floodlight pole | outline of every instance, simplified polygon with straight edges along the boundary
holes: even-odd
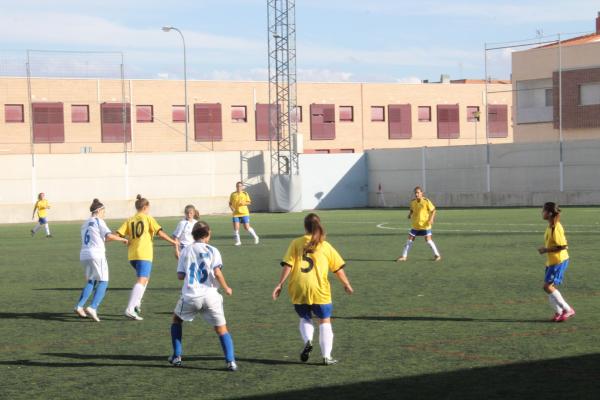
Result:
[[[183,58],[184,80],[184,92],[185,100],[184,98],[185,118],[185,151],[187,152],[189,151],[188,126],[189,117],[188,116],[188,106],[187,83],[187,73],[186,50],[185,39],[183,34],[178,28],[171,26],[163,26],[162,29],[164,32],[168,32],[174,30],[180,34],[183,44]]]

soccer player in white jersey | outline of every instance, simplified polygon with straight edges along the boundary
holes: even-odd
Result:
[[[100,320],[97,314],[97,310],[103,299],[107,290],[109,277],[108,266],[105,253],[105,241],[109,241],[116,240],[128,244],[128,240],[112,233],[103,219],[105,214],[105,207],[98,199],[94,199],[90,207],[91,217],[85,221],[81,228],[81,236],[82,244],[80,252],[80,262],[84,268],[85,278],[87,282],[83,289],[74,311],[83,319],[89,315],[94,321],[99,322]],[[90,305],[84,309],[86,303],[93,291],[94,296]]]
[[[173,353],[167,360],[174,366],[182,366],[182,321],[192,321],[197,314],[201,315],[205,321],[213,326],[219,338],[225,358],[227,371],[237,371],[234,353],[234,344],[227,328],[223,307],[223,296],[217,291],[220,286],[227,295],[232,295],[232,290],[227,284],[222,271],[222,259],[218,249],[208,244],[211,236],[210,226],[205,222],[201,221],[194,225],[192,232],[195,242],[182,251],[178,262],[177,273],[178,279],[183,281],[182,294],[175,308],[171,328],[171,333]]]
[[[199,213],[193,205],[187,205],[184,210],[184,217],[178,224],[175,230],[172,235],[172,239],[177,239],[179,242],[180,250],[192,244],[194,241],[192,234],[192,230],[197,221],[199,217]]]

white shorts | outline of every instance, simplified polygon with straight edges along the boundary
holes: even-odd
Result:
[[[85,276],[86,280],[107,281],[109,280],[109,274],[108,265],[107,261],[105,257],[99,258],[93,258],[80,261],[84,269]]]
[[[180,298],[175,308],[174,313],[180,318],[185,321],[192,321],[197,314],[201,314],[201,315],[205,321],[213,326],[222,326],[226,324],[223,307],[223,299],[222,295],[215,291],[202,297],[192,298]]]

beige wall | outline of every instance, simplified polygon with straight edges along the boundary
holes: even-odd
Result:
[[[298,103],[302,108],[303,117],[297,128],[303,136],[304,150],[331,149],[351,149],[360,153],[363,149],[475,144],[485,142],[484,84],[416,84],[300,83],[298,87]],[[64,103],[65,126],[65,144],[35,144],[34,153],[80,153],[82,146],[90,146],[93,152],[122,152],[124,147],[122,143],[101,143],[100,130],[100,104],[104,102],[120,102],[123,98],[132,104],[132,141],[127,150],[136,152],[184,151],[185,124],[172,122],[171,106],[183,104],[183,82],[167,80],[126,80],[122,86],[119,80],[46,79],[31,79],[32,101],[58,101]],[[268,103],[268,85],[264,82],[236,82],[190,81],[188,85],[188,100],[190,106],[189,142],[191,151],[268,150],[268,142],[255,140],[254,103]],[[7,123],[0,116],[0,154],[30,154],[30,119],[28,107],[27,80],[23,78],[0,78],[0,104],[25,104],[25,123]],[[408,103],[412,105],[412,139],[388,140],[387,107],[385,122],[371,122],[369,107]],[[194,142],[193,103],[222,103],[223,140],[215,142]],[[336,105],[336,138],[332,140],[310,140],[310,103],[332,103]],[[437,139],[436,104],[460,104],[460,138],[455,140]],[[71,108],[72,104],[89,104],[90,123],[71,123]],[[154,123],[136,123],[135,105],[154,105]],[[240,124],[231,120],[231,108],[235,105],[246,105],[248,121]],[[466,122],[466,106],[479,106],[482,113],[480,123]],[[339,108],[343,105],[354,106],[354,122],[339,122]],[[432,122],[418,122],[418,106],[431,106]],[[512,100],[510,96],[495,96],[489,103],[507,104],[510,111]],[[494,143],[512,142],[512,128],[509,114],[509,136],[505,139],[492,139]],[[503,90],[508,85],[490,85],[490,90]]]
[[[560,52],[560,61],[558,47],[531,49],[523,51],[514,52],[512,56],[512,74],[513,86],[517,81],[526,80],[552,78],[554,72],[558,71],[561,64],[563,70],[600,67],[600,42],[585,44],[562,46]],[[559,130],[554,128],[553,123],[533,123],[529,124],[514,124],[514,142],[539,142],[559,140]],[[563,129],[563,140],[576,140],[595,139],[599,137],[600,133],[599,129]],[[516,90],[513,94],[512,104],[517,105]]]

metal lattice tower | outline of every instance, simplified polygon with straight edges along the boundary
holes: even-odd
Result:
[[[268,54],[269,76],[270,130],[271,175],[297,175],[299,171],[297,150],[294,143],[297,132],[296,103],[296,37],[295,14],[295,0],[267,0],[268,10]]]

